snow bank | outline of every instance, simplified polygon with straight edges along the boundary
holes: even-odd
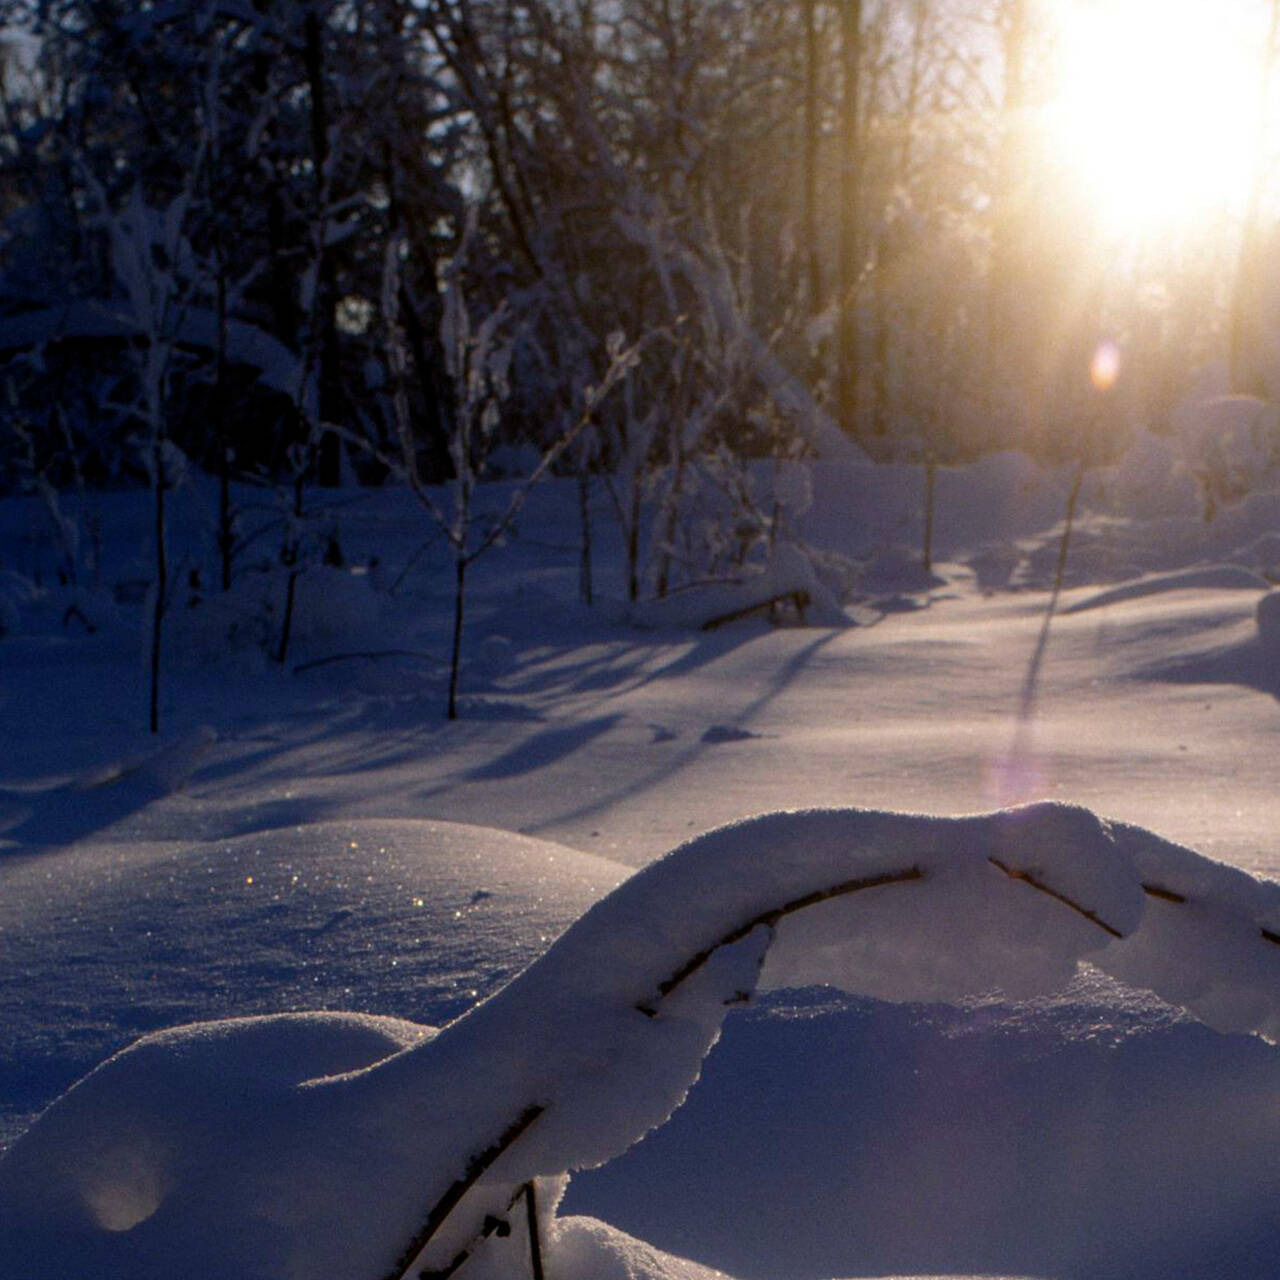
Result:
[[[1266,657],[1273,663],[1280,664],[1280,591],[1273,590],[1261,597],[1258,602],[1256,612],[1256,621],[1260,640]]]
[[[263,661],[278,648],[286,604],[288,572],[280,568],[265,572],[242,574],[228,591],[211,595],[187,607],[173,608],[166,621],[168,662],[175,667],[196,667],[227,662],[228,657]],[[337,643],[352,645],[380,641],[384,633],[384,598],[375,591],[368,575],[317,564],[297,573],[290,635],[294,653],[310,644]]]
[[[873,554],[863,568],[859,583],[861,591],[875,593],[924,592],[947,585],[944,578],[923,567],[921,549],[898,543],[890,543]]]
[[[79,840],[75,845],[2,860],[0,872],[0,1144],[11,1139],[67,1086],[143,1032],[180,1023],[288,1011],[343,1009],[441,1023],[455,1017],[519,972],[592,903],[615,887],[629,869],[552,842],[486,828],[418,819],[360,819],[305,824],[205,841]],[[45,833],[65,801],[40,818]]]
[[[1280,885],[1260,881],[1235,868],[1209,860],[1133,825],[1115,823],[1112,827],[1117,846],[1133,863],[1148,900],[1140,930],[1109,947],[1095,963],[1120,981],[1150,989],[1168,1001],[1188,1009],[1220,1032],[1257,1032],[1273,1042],[1280,1040]]]
[[[1216,500],[1230,502],[1274,478],[1276,463],[1276,441],[1280,426],[1280,407],[1263,399],[1247,395],[1222,395],[1180,405],[1174,416],[1174,425],[1192,468]]]
[[[218,738],[214,729],[202,725],[160,747],[95,767],[66,783],[26,792],[0,792],[0,833],[26,843],[46,845],[68,843],[138,811],[154,801],[181,789],[200,765]]]
[[[1168,573],[1147,575],[1128,583],[1093,594],[1062,609],[1061,613],[1075,613],[1175,590],[1245,590],[1268,591],[1271,585],[1266,579],[1246,568],[1236,565],[1209,565]]]
[[[586,1216],[572,1215],[557,1219],[552,1229],[551,1245],[554,1251],[556,1280],[723,1280],[724,1273],[660,1250],[608,1224]],[[467,1280],[482,1280],[478,1271],[472,1273]],[[906,1277],[884,1277],[883,1280],[910,1280]],[[982,1280],[1003,1280],[999,1277],[986,1276]],[[934,1276],[931,1280],[949,1280],[943,1276]],[[965,1280],[961,1276],[950,1280]]]
[[[0,1274],[25,1277],[246,1280],[340,1280],[446,1266],[484,1237],[487,1216],[507,1214],[522,1183],[607,1161],[664,1120],[682,1101],[729,1008],[763,985],[824,982],[893,999],[952,1000],[996,986],[1021,994],[1060,985],[1083,956],[1233,1029],[1280,1035],[1280,890],[1132,827],[1105,823],[1080,808],[1046,804],[952,820],[856,810],[774,813],[701,836],[638,873],[593,907],[520,977],[440,1032],[351,1015],[272,1018],[193,1026],[143,1038],[71,1089],[0,1161]]]
[[[580,1216],[568,1216],[555,1221],[551,1242],[556,1262],[556,1280],[721,1280],[723,1273],[664,1252],[596,1219]]]
[[[780,543],[767,566],[738,580],[713,582],[687,587],[665,598],[631,605],[627,615],[636,626],[657,629],[709,629],[739,619],[768,613],[771,607],[789,603],[798,621],[817,626],[847,626],[850,621],[835,596],[819,576],[809,558],[796,547]]]
[[[576,1214],[557,1218],[549,1224],[545,1250],[553,1259],[555,1280],[728,1280],[727,1273],[657,1248],[597,1218]],[[527,1232],[517,1228],[511,1238],[488,1239],[467,1264],[467,1280],[511,1280],[512,1274],[529,1274]],[[1017,1280],[985,1274],[981,1277],[946,1276],[933,1274],[927,1280]],[[904,1275],[882,1280],[913,1280]]]

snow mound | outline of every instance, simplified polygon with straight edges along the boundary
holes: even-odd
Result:
[[[1107,824],[1082,808],[1041,804],[961,819],[841,809],[768,814],[703,835],[639,872],[595,905],[517,979],[437,1033],[361,1020],[276,1018],[189,1027],[146,1037],[104,1064],[68,1093],[0,1160],[0,1273],[30,1280],[76,1277],[340,1280],[448,1268],[482,1242],[528,1183],[608,1161],[668,1118],[696,1079],[728,1008],[763,986],[822,983],[897,1000],[958,1000],[998,986],[1020,995],[1061,986],[1085,956],[1232,1029],[1280,1035],[1280,888],[1210,862],[1136,827]]]
[[[1256,619],[1259,636],[1265,655],[1271,663],[1280,664],[1280,591],[1274,590],[1259,598],[1256,611]]]
[[[282,568],[242,575],[228,591],[216,593],[171,611],[166,621],[167,659],[179,667],[263,661],[278,649],[285,615],[289,573]],[[290,626],[291,651],[340,642],[357,645],[378,640],[384,625],[385,599],[376,592],[368,575],[318,564],[297,572]]]
[[[711,629],[743,618],[772,615],[787,606],[795,620],[807,625],[844,627],[850,623],[839,602],[809,558],[796,547],[780,543],[767,566],[738,580],[710,582],[685,588],[665,598],[631,605],[627,613],[634,625],[651,629]]]
[[[594,1215],[659,1248],[752,1280],[926,1274],[1025,1275],[1070,1280],[1271,1280],[1280,1240],[1276,1195],[1280,1053],[1255,1037],[1223,1036],[1150,997],[1112,983],[1090,967],[1063,992],[1016,1005],[988,995],[951,1006],[888,1003],[838,995],[825,987],[773,994],[730,1019],[687,1102],[663,1128],[602,1169],[574,1175],[559,1212]]]
[[[658,1249],[598,1219],[580,1215],[570,1215],[556,1219],[552,1229],[551,1244],[555,1260],[556,1280],[725,1280],[725,1273]],[[962,1280],[966,1278],[935,1275],[930,1280]],[[982,1280],[1015,1280],[1011,1277],[985,1276]],[[900,1275],[882,1280],[912,1280]],[[471,1280],[478,1280],[478,1271],[472,1273]]]
[[[1192,1010],[1205,1023],[1222,1033],[1257,1032],[1273,1042],[1280,1041],[1280,885],[1259,882],[1244,872],[1156,838],[1140,828],[1118,823],[1112,826],[1117,845],[1133,860],[1148,900],[1141,929],[1109,948],[1099,965],[1123,982],[1153,989],[1166,1000]]]
[[[93,842],[0,863],[0,1095],[4,1128],[11,1134],[84,1072],[143,1032],[177,1023],[291,1010],[350,1009],[435,1023],[455,1017],[528,964],[589,905],[613,888],[627,871],[617,864],[550,842],[496,830],[435,821],[382,819],[323,822],[203,842],[121,844]]]
[[[946,579],[924,568],[920,549],[894,542],[878,550],[865,564],[859,583],[860,590],[870,593],[893,593],[926,592],[946,585]]]
[[[0,803],[8,802],[0,816],[0,833],[28,844],[51,845],[67,843],[101,829],[184,787],[218,739],[214,729],[202,726],[150,751],[108,762],[83,773],[67,783],[24,792],[0,792]]]
[[[557,1280],[721,1280],[724,1273],[661,1251],[599,1220],[582,1216],[567,1216],[556,1221],[553,1231],[552,1246],[555,1255]]]
[[[1276,463],[1275,440],[1280,427],[1280,406],[1250,395],[1225,395],[1182,406],[1175,414],[1175,427],[1191,460],[1192,468],[1210,493],[1220,500],[1230,501],[1257,487],[1274,476]]]
[[[1259,574],[1238,565],[1212,565],[1192,568],[1168,573],[1154,574],[1093,594],[1062,609],[1061,613],[1076,613],[1166,592],[1181,590],[1255,590],[1263,592],[1270,590],[1271,584]]]

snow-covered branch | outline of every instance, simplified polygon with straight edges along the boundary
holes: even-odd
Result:
[[[1133,826],[1102,821],[1084,809],[1050,803],[952,819],[852,809],[773,813],[710,832],[645,868],[592,908],[519,978],[435,1035],[392,1033],[357,1017],[284,1017],[206,1024],[143,1038],[64,1096],[0,1162],[0,1268],[38,1257],[49,1264],[25,1276],[162,1280],[198,1247],[208,1272],[227,1280],[294,1274],[325,1280],[455,1271],[530,1182],[598,1164],[619,1154],[680,1106],[730,1007],[762,988],[822,983],[889,1000],[953,1001],[996,988],[1019,998],[1061,987],[1082,960],[1188,1008],[1218,1028],[1280,1038],[1280,889]]]

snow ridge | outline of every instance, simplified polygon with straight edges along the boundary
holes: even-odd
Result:
[[[534,1179],[555,1188],[569,1171],[605,1163],[669,1117],[696,1079],[728,1009],[763,988],[822,983],[887,999],[949,1001],[997,988],[1019,997],[1060,988],[1083,960],[1184,1005],[1216,1027],[1280,1038],[1280,889],[1129,825],[1105,822],[1084,808],[1045,803],[951,819],[852,809],[771,813],[707,833],[648,866],[592,907],[523,975],[436,1034],[386,1019],[317,1014],[196,1025],[143,1038],[67,1092],[0,1161],[0,1273],[22,1280],[191,1277],[195,1280],[368,1280],[456,1268]]]

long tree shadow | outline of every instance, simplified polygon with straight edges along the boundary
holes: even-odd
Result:
[[[27,846],[62,846],[87,837],[126,820],[182,787],[217,737],[212,730],[203,727],[134,762],[119,764],[100,777],[90,776],[77,781],[40,789],[0,791],[0,854],[7,843],[11,852],[28,852]]]
[[[338,711],[322,708],[286,726],[270,723],[255,726],[251,734],[242,739],[228,738],[223,758],[201,772],[201,780],[223,786],[232,795],[240,784],[256,792],[264,783],[372,772],[411,765],[432,749],[439,735],[448,734],[453,741],[476,726],[495,723],[538,724],[544,719],[540,710],[509,698],[473,696],[462,699],[463,719],[451,722],[445,719],[440,701],[430,692],[411,691],[401,698],[376,697],[356,699]]]
[[[525,696],[598,693],[614,697],[667,677],[691,674],[773,630],[765,624],[746,624],[707,632],[632,632],[600,643],[606,652],[583,656],[581,643],[539,646],[536,662],[528,662],[516,672],[509,685]]]
[[[731,739],[721,736],[704,735],[684,748],[677,747],[673,754],[664,753],[663,762],[648,771],[603,792],[596,792],[589,801],[568,809],[527,828],[528,834],[535,834],[560,824],[583,819],[612,807],[621,801],[661,786],[667,780],[689,766],[706,751],[718,749],[720,743]],[[816,654],[843,633],[833,629],[819,635],[776,668],[753,700],[734,715],[726,717],[725,723],[729,729],[741,729],[798,678]],[[649,679],[658,679],[661,674],[670,675],[682,660],[678,659],[660,672],[652,673]],[[688,655],[696,665],[702,665],[710,659],[704,655]],[[726,652],[744,641],[738,640],[719,651]]]
[[[763,631],[750,625],[712,633],[630,633],[589,642],[532,642],[496,680],[482,673],[462,696],[459,720],[446,721],[438,682],[413,670],[395,694],[358,694],[345,707],[310,708],[282,724],[256,724],[248,737],[227,736],[221,758],[202,770],[202,779],[234,791],[240,778],[255,790],[267,781],[371,772],[410,765],[446,733],[452,746],[476,727],[502,722],[530,725],[546,720],[545,705],[587,694],[589,703],[604,703],[653,681],[696,671],[758,637]],[[497,779],[520,775],[564,757],[613,726],[620,716],[606,711],[588,727],[547,729],[455,781]]]
[[[567,757],[587,746],[622,720],[620,713],[595,718],[583,723],[544,729],[492,760],[472,770],[466,775],[469,780],[482,780],[517,777],[547,766]]]
[[[62,786],[40,791],[7,791],[0,795],[0,804],[7,816],[0,823],[5,840],[14,842],[26,853],[26,846],[61,846],[84,838],[133,816],[166,793],[161,790],[122,781],[95,787]]]

